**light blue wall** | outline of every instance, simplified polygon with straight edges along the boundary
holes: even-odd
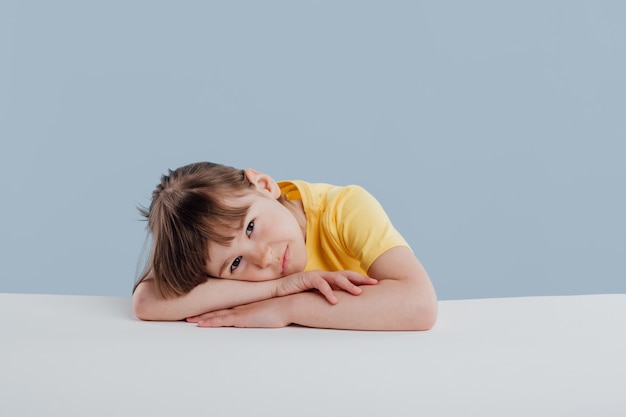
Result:
[[[152,189],[165,169],[202,159],[263,170],[277,177],[363,185],[379,198],[429,271],[441,299],[558,294],[626,292],[626,1],[436,1],[220,2],[198,1],[0,1],[0,292],[130,295],[145,234],[135,206],[147,203]]]

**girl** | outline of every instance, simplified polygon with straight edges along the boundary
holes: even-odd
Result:
[[[153,242],[147,267],[133,289],[133,309],[138,318],[145,320],[186,320],[202,327],[281,327],[293,324],[312,327],[363,330],[428,330],[435,324],[437,313],[436,294],[427,273],[374,197],[360,187],[310,183],[298,180],[278,182],[268,175],[252,169],[242,170],[214,163],[200,162],[181,167],[164,175],[153,193],[149,209],[140,210],[147,219]]]

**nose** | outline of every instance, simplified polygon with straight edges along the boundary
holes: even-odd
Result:
[[[260,246],[256,249],[255,258],[254,256],[255,262],[259,267],[264,268],[269,267],[272,261],[272,250],[270,246]]]

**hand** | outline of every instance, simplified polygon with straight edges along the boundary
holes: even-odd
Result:
[[[348,270],[331,272],[318,270],[309,271],[292,274],[277,280],[277,288],[274,296],[282,296],[289,295],[313,289],[317,289],[331,304],[336,304],[338,301],[333,292],[333,289],[345,291],[353,295],[358,295],[363,291],[355,284],[362,285],[372,285],[378,282],[376,279],[370,278],[353,271]]]
[[[227,309],[205,313],[194,317],[190,317],[185,320],[191,323],[196,323],[198,327],[215,327],[266,328],[275,328],[284,327],[290,324],[286,317],[286,305],[281,298],[275,298]]]

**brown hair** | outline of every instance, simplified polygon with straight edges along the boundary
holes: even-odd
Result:
[[[149,232],[153,239],[151,253],[144,271],[135,285],[133,292],[142,281],[149,277],[155,280],[156,287],[164,298],[184,295],[209,278],[206,268],[209,241],[226,246],[232,239],[232,232],[236,227],[241,227],[250,206],[238,207],[227,206],[226,198],[241,196],[255,187],[247,178],[244,170],[209,162],[199,162],[183,166],[162,176],[160,182],[152,194],[152,200],[148,209],[140,207],[140,213],[147,219]]]

